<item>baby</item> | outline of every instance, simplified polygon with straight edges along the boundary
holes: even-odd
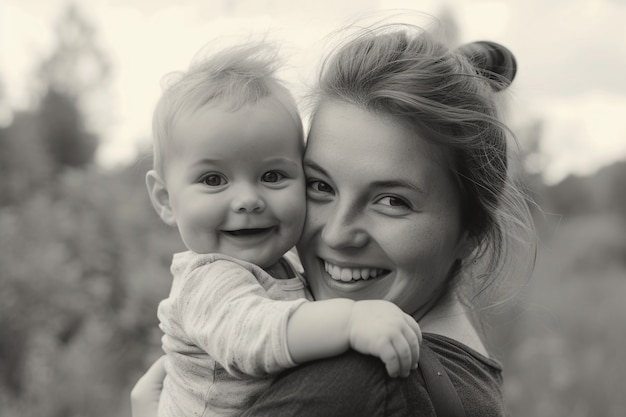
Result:
[[[390,302],[379,300],[355,301],[344,299],[311,301],[298,257],[290,250],[297,242],[304,226],[306,206],[306,183],[301,162],[304,150],[303,129],[294,99],[275,76],[275,55],[269,45],[249,44],[227,49],[195,62],[165,89],[155,109],[153,120],[154,146],[154,167],[146,175],[147,188],[154,208],[166,224],[176,226],[188,251],[174,255],[171,267],[173,282],[169,297],[160,303],[158,313],[163,336],[167,375],[159,406],[159,417],[236,415],[248,406],[271,383],[271,375],[307,361],[341,354],[350,348],[382,358],[391,376],[404,376],[417,366],[420,329],[415,321]]]

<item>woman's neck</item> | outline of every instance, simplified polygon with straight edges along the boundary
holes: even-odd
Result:
[[[481,354],[489,356],[478,332],[472,322],[465,308],[453,291],[439,299],[439,301],[418,320],[422,331],[442,335],[448,337],[464,344]]]

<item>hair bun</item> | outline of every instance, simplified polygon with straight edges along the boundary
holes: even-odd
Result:
[[[457,50],[467,58],[478,69],[479,73],[488,79],[494,91],[500,91],[506,89],[513,81],[517,71],[517,64],[513,53],[505,47],[497,43],[489,41],[476,41],[460,46]]]

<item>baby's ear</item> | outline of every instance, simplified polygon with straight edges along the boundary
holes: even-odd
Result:
[[[149,170],[146,175],[146,184],[151,202],[157,213],[163,221],[165,223],[171,226],[176,226],[176,220],[170,204],[169,194],[166,187],[165,183],[159,174],[154,170]]]

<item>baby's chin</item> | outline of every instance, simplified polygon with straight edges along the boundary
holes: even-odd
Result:
[[[232,251],[229,253],[223,253],[226,255],[231,257],[257,266],[267,270],[276,267],[279,263],[283,256],[286,251],[279,251],[277,250],[270,253],[261,254],[259,253],[248,253],[249,251]]]

